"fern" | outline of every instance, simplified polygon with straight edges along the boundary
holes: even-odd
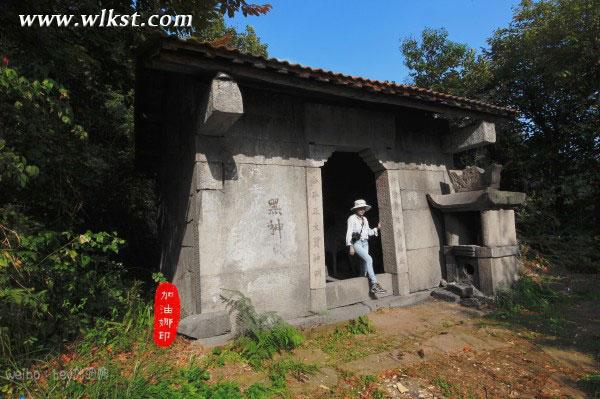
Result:
[[[229,293],[228,297],[222,293],[221,297],[230,313],[235,313],[237,331],[236,346],[243,357],[248,361],[250,365],[256,368],[261,366],[263,361],[272,358],[274,354],[283,351],[289,351],[299,346],[304,340],[303,335],[294,327],[285,322],[276,312],[257,313],[250,299],[237,290],[223,290]]]

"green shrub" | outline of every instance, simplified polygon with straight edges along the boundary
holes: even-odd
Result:
[[[513,285],[512,289],[501,291],[497,294],[496,299],[497,305],[500,312],[507,315],[512,314],[516,314],[525,309],[543,313],[551,309],[551,306],[564,298],[563,294],[551,288],[547,281],[543,279],[538,282],[534,281],[530,276],[525,275]]]
[[[355,335],[361,334],[364,335],[374,332],[375,330],[371,322],[367,316],[359,316],[358,318],[350,321],[346,327],[347,331],[352,334]]]
[[[600,374],[587,374],[577,382],[580,386],[591,394],[591,397],[600,397]]]
[[[522,238],[523,243],[527,244],[533,251],[542,254],[544,259],[552,266],[558,266],[563,267],[570,271],[578,273],[600,273],[600,252],[596,249],[600,248],[600,236],[589,233],[578,231],[570,232],[566,231],[561,234],[553,235],[544,234],[542,235],[528,235]]]
[[[269,399],[272,395],[272,389],[263,384],[259,383],[255,383],[249,387],[244,393],[245,397],[249,399]]]
[[[226,290],[231,295],[221,297],[230,311],[235,313],[238,336],[236,340],[236,348],[252,367],[260,367],[264,361],[272,358],[275,353],[292,350],[302,344],[304,337],[296,328],[288,324],[279,316],[273,312],[257,313],[250,300],[238,291]]]
[[[110,323],[102,320],[121,320],[126,313],[128,306],[139,299],[139,288],[131,289],[130,283],[123,279],[124,270],[121,264],[113,260],[123,242],[117,235],[104,232],[77,234],[70,232],[56,232],[43,230],[30,234],[6,233],[7,224],[0,222],[0,226],[7,237],[0,248],[0,342],[1,368],[24,366],[53,349],[58,350],[63,345],[101,322],[110,330]]]

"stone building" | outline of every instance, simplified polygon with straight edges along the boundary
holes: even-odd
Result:
[[[510,109],[414,87],[364,79],[253,56],[190,41],[165,38],[140,54],[136,87],[136,142],[138,167],[156,174],[160,189],[161,270],[178,286],[182,305],[181,333],[200,339],[225,334],[232,328],[220,296],[223,288],[237,290],[250,297],[259,310],[271,310],[294,322],[335,320],[381,306],[400,306],[425,298],[441,279],[459,280],[468,275],[478,288],[491,295],[499,285],[510,283],[516,276],[516,242],[513,207],[523,200],[521,194],[498,191],[499,170],[454,171],[453,154],[495,143],[495,122],[515,115]],[[372,226],[381,221],[381,236],[369,243],[379,281],[388,291],[389,297],[369,298],[367,279],[359,276],[344,244],[345,223],[354,199],[364,198],[374,207],[367,215]],[[464,123],[459,129],[451,121]]]

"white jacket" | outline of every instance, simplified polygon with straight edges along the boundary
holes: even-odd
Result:
[[[372,228],[374,229],[369,228],[369,224],[367,219],[364,215],[361,219],[357,214],[353,214],[349,216],[347,223],[346,242],[346,246],[352,245],[352,234],[356,232],[357,233],[361,233],[361,239],[366,240],[369,236],[378,235],[378,228]],[[364,220],[364,225],[362,224]]]

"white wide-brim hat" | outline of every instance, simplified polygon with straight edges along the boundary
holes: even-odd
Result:
[[[367,204],[365,200],[361,199],[359,199],[354,201],[354,205],[351,209],[351,211],[354,211],[355,209],[362,208],[366,208],[365,210],[367,211],[371,209],[371,206]]]

